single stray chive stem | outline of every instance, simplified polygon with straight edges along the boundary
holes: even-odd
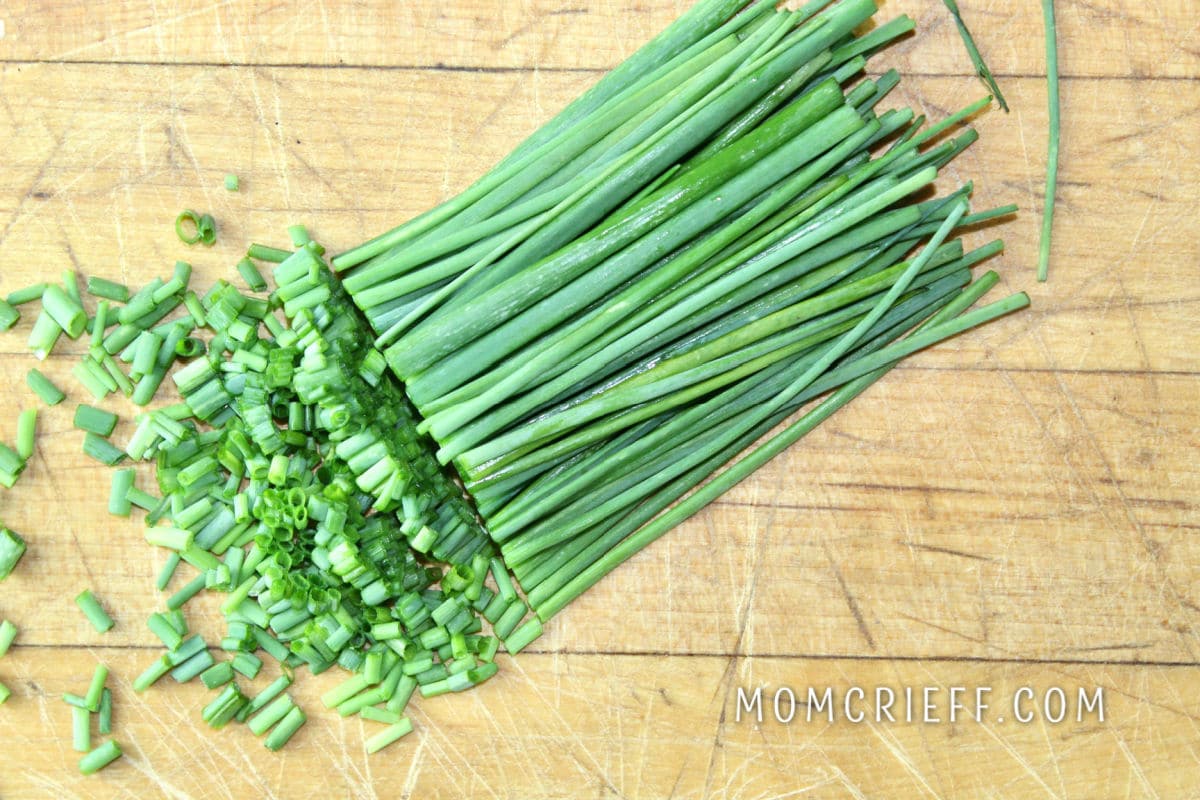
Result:
[[[1009,110],[1007,103],[992,73],[984,61],[969,30],[963,20],[956,0],[943,0],[954,19],[962,40],[978,76],[993,95],[1003,111],[1008,112]]]
[[[5,655],[15,638],[17,633],[17,628],[10,620],[4,620],[0,625],[0,658]]]
[[[90,775],[106,767],[122,755],[122,751],[119,745],[113,740],[108,740],[81,758],[79,765],[80,772],[85,775]]]
[[[45,375],[35,368],[31,368],[26,377],[27,384],[32,391],[47,404],[53,406],[63,401],[66,395],[48,379]]]
[[[1042,0],[1045,27],[1048,92],[1048,152],[1042,228],[1039,249],[1039,259],[1037,279],[1042,282],[1047,281],[1057,184],[1060,136],[1060,104],[1056,25],[1053,0]]]

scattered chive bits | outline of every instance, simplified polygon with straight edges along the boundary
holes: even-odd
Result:
[[[90,590],[85,589],[76,596],[74,601],[98,633],[105,633],[113,627],[114,622]]]

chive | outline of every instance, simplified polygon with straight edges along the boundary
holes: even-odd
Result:
[[[159,499],[133,485],[128,491],[128,498],[132,504],[144,510],[149,511],[156,507],[160,501]]]
[[[257,292],[262,292],[267,290],[268,286],[266,281],[254,263],[248,257],[242,259],[237,266],[238,272],[251,290]]]
[[[109,671],[107,667],[102,664],[98,664],[95,669],[88,691],[85,697],[86,708],[93,713],[98,712]]]
[[[79,404],[76,409],[74,417],[74,427],[81,430],[90,432],[102,437],[109,437],[115,428],[118,420],[118,415],[86,404]]]
[[[108,688],[104,688],[102,694],[98,716],[98,732],[103,735],[111,734],[112,730],[112,693]]]
[[[206,587],[206,576],[202,573],[182,587],[167,600],[167,607],[171,610],[176,610],[180,608]]]
[[[239,191],[239,179],[237,175],[232,173],[229,173],[224,176],[224,187],[227,191],[234,192]]]
[[[4,684],[0,681],[0,705],[2,705],[8,700],[11,695],[11,690]]]
[[[509,653],[515,655],[541,635],[542,631],[541,621],[537,617],[533,617],[504,640],[504,646]]]
[[[42,360],[49,356],[63,331],[63,328],[44,307],[35,321],[28,340],[28,345],[37,359]]]
[[[67,705],[77,708],[88,710],[88,703],[85,697],[71,693],[63,693],[62,698]]]
[[[214,218],[209,214],[205,213],[199,217],[196,226],[199,241],[206,246],[212,246],[216,240],[216,226]]]
[[[1008,105],[999,88],[992,73],[987,66],[979,52],[973,37],[963,21],[956,0],[942,0],[953,17],[961,38],[978,76],[994,96],[1001,109],[1005,112],[1009,111]]]
[[[96,312],[91,322],[91,336],[90,343],[92,347],[102,346],[109,320],[109,305],[107,300],[102,300],[98,302]]]
[[[0,331],[6,331],[12,328],[20,319],[20,312],[6,301],[0,300]]]
[[[25,462],[32,457],[35,447],[37,408],[30,408],[22,411],[18,418],[16,448],[18,456]]]
[[[108,740],[81,758],[78,766],[82,775],[90,775],[106,767],[122,755],[122,751],[119,745],[113,740]]]
[[[194,654],[172,669],[170,673],[172,678],[179,683],[186,683],[193,679],[215,664],[215,658],[205,649]]]
[[[192,245],[201,240],[200,223],[200,217],[196,212],[186,208],[175,219],[175,231],[179,240],[188,245]]]
[[[136,476],[133,468],[127,468],[114,471],[111,482],[108,510],[111,515],[127,517],[131,514],[132,504],[129,497]]]
[[[106,439],[92,432],[87,432],[84,437],[83,452],[98,461],[109,466],[114,466],[127,458],[126,453],[113,445]]]
[[[4,620],[0,625],[0,657],[4,657],[16,636],[17,629],[13,623],[8,620]]]
[[[165,656],[161,656],[151,663],[134,681],[132,685],[135,691],[140,693],[147,689],[170,671],[172,667],[171,661]]]
[[[156,579],[156,588],[160,591],[164,591],[169,584],[177,567],[181,560],[179,553],[171,550]]]
[[[1042,282],[1047,281],[1050,253],[1054,211],[1057,189],[1060,131],[1060,106],[1056,24],[1053,0],[1042,0],[1044,20],[1048,90],[1048,150],[1046,179],[1041,236],[1039,245],[1038,280]]]
[[[226,684],[233,680],[234,676],[233,668],[230,662],[226,661],[217,663],[203,671],[200,675],[201,682],[209,689],[213,689]]]
[[[232,661],[232,668],[249,679],[253,680],[259,673],[263,665],[263,661],[252,653],[242,652],[236,655]]]
[[[247,726],[254,735],[260,736],[290,713],[295,707],[291,697],[286,694],[282,694],[262,708],[253,716],[248,719]]]
[[[240,712],[245,708],[248,702],[236,683],[228,683],[220,694],[202,710],[202,717],[213,729],[220,729],[237,717]]]
[[[193,358],[205,354],[205,346],[203,341],[197,338],[191,337],[184,337],[177,342],[174,349],[176,355],[182,358]]]
[[[78,752],[88,752],[91,747],[90,728],[91,714],[86,708],[72,707],[72,735],[73,749]]]
[[[281,263],[291,256],[293,252],[255,243],[250,245],[247,252],[247,258],[276,263]]]
[[[75,602],[98,633],[103,633],[111,629],[114,624],[112,618],[108,615],[90,590],[85,589],[76,596]]]
[[[43,309],[71,339],[78,338],[86,327],[87,317],[81,305],[62,288],[51,283],[46,288],[42,298]]]
[[[0,582],[11,575],[21,557],[25,554],[25,540],[17,534],[0,524]]]
[[[292,679],[286,675],[282,675],[270,684],[261,692],[252,699],[247,707],[247,716],[258,712],[282,694],[292,684]]]
[[[375,753],[412,732],[413,728],[411,721],[407,718],[402,719],[368,738],[365,742],[366,751],[370,754]]]
[[[38,283],[14,291],[7,296],[6,302],[13,306],[18,306],[32,301],[41,299],[47,287],[47,283]]]
[[[115,282],[96,276],[89,276],[87,280],[86,289],[88,293],[96,297],[120,303],[128,302],[130,295],[128,288],[123,284]]]
[[[298,707],[294,707],[288,713],[274,728],[267,737],[264,743],[268,750],[277,751],[284,746],[307,720],[305,713]]]

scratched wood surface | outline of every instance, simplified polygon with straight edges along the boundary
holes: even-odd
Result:
[[[69,402],[43,413],[37,454],[17,489],[0,492],[0,520],[28,536],[31,552],[0,589],[0,613],[22,630],[0,673],[14,695],[0,710],[0,797],[707,797],[1196,797],[1200,670],[1197,433],[1200,168],[1200,39],[1187,0],[1060,2],[1064,110],[1063,171],[1051,282],[1032,281],[1044,160],[1044,62],[1036,3],[962,3],[1014,110],[981,116],[981,141],[947,172],[943,185],[974,178],[978,207],[1016,201],[1019,217],[968,237],[976,242],[1003,235],[1008,250],[993,262],[1008,289],[1029,289],[1034,308],[913,359],[751,480],[627,564],[553,622],[544,637],[479,691],[417,705],[418,734],[374,759],[362,752],[369,725],[320,711],[316,698],[337,676],[303,681],[296,695],[313,719],[284,755],[269,754],[244,731],[209,732],[198,717],[204,688],[171,686],[135,696],[128,684],[156,652],[142,620],[162,602],[151,586],[160,558],[142,543],[139,525],[106,516],[107,472],[81,456],[70,409],[85,396],[68,375],[75,347],[65,346],[43,368],[69,390]],[[684,8],[680,1],[449,0],[438,3],[60,3],[30,0],[0,5],[0,295],[66,267],[141,283],[183,256],[195,262],[197,284],[227,276],[247,241],[280,241],[285,225],[301,220],[337,251],[452,194]],[[976,722],[873,722],[737,720],[737,688],[991,686],[995,714]],[[939,115],[982,92],[937,0],[897,0],[883,14],[911,13],[921,32],[878,60],[908,75],[894,101]],[[112,666],[118,738],[130,756],[96,778],[77,776],[62,691],[82,691],[98,659]],[[1106,720],[999,722],[1017,686],[1104,689]],[[17,411],[35,401],[25,388],[27,319],[0,340],[0,438],[11,440]],[[183,206],[213,211],[221,240],[211,251],[185,251],[169,224]],[[118,622],[109,635],[96,636],[69,600],[83,586],[95,588]],[[213,603],[201,600],[191,617],[212,636]],[[220,180],[230,170],[242,176],[242,192],[225,193]]]

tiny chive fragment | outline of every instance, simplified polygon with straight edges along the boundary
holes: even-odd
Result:
[[[15,638],[17,633],[17,628],[10,620],[4,620],[0,625],[0,658],[5,655]]]
[[[1037,279],[1042,282],[1047,281],[1051,246],[1051,238],[1057,186],[1060,136],[1060,102],[1056,26],[1053,0],[1043,0],[1048,91],[1048,152],[1042,228],[1040,241]]]
[[[85,589],[76,596],[75,601],[77,605],[99,633],[103,633],[111,629],[115,625],[113,621],[90,590]]]
[[[239,178],[236,174],[230,173],[225,175],[224,180],[224,186],[227,191],[234,192],[239,191],[240,183]]]
[[[7,331],[16,324],[20,317],[20,312],[13,306],[4,300],[0,300],[0,331]]]

